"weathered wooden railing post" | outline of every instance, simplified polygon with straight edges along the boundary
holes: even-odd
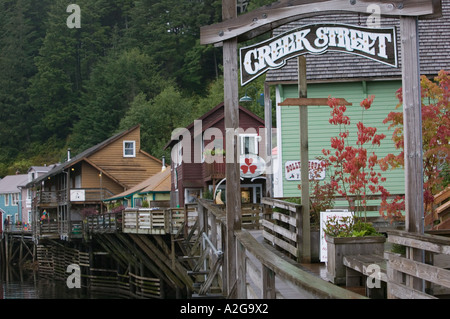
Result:
[[[247,299],[247,282],[246,277],[247,279],[246,258],[246,250],[242,243],[239,241],[237,241],[237,261],[238,267],[237,271],[238,273],[238,278],[244,278],[244,280],[240,280],[238,281],[237,290],[237,298],[240,299]]]
[[[236,135],[239,127],[238,83],[238,64],[237,47],[238,41],[236,36],[223,42],[224,84],[224,105],[225,117],[226,139],[226,224],[227,228],[226,235],[226,252],[227,274],[227,282],[228,296],[230,296],[235,285],[237,277],[236,264],[236,243],[234,231],[241,229],[241,212],[239,163],[238,158],[238,139]],[[224,21],[237,18],[237,7],[236,0],[222,0],[222,17]]]
[[[301,206],[302,204],[301,215],[301,225],[299,225],[298,231],[301,232],[301,245],[298,241],[299,249],[301,252],[301,262],[310,263],[311,259],[310,230],[310,218],[309,173],[309,157],[308,134],[308,106],[299,106],[300,120],[300,148],[301,170]],[[301,55],[298,59],[298,82],[299,98],[307,98],[307,88],[306,65],[306,57]],[[300,216],[297,216],[297,220],[299,220]]]
[[[423,233],[423,220],[424,216],[423,195],[423,165],[421,99],[420,70],[419,61],[418,17],[401,17],[400,22],[402,58],[403,111],[405,171],[405,208],[406,212],[405,221],[405,228],[407,232]],[[421,262],[423,262],[423,251],[410,247],[411,259]],[[423,290],[423,280],[414,279],[412,285],[417,290]]]

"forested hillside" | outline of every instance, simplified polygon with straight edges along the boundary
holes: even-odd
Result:
[[[221,21],[221,0],[69,0],[0,0],[0,177],[20,170],[23,174],[29,166],[48,164],[64,160],[67,148],[71,147],[73,155],[102,141],[118,131],[140,123],[142,127],[142,148],[158,158],[163,155],[162,147],[168,140],[173,129],[190,123],[197,117],[223,100],[223,89],[221,79],[222,50],[213,46],[203,46],[199,44],[201,26]],[[67,21],[73,12],[67,10],[70,3],[76,3],[81,9],[80,27],[69,28]],[[269,3],[273,1],[253,1],[250,8]]]

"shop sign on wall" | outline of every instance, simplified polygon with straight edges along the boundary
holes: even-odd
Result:
[[[296,181],[301,180],[301,161],[286,161],[285,166],[285,176],[286,180],[292,181]],[[309,178],[316,180],[321,180],[325,179],[325,169],[322,161],[316,160],[309,160]]]

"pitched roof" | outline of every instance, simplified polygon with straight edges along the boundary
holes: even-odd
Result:
[[[80,153],[75,156],[68,161],[56,166],[51,170],[47,173],[40,176],[31,182],[26,185],[26,187],[30,187],[38,184],[49,177],[56,175],[62,172],[63,170],[68,168],[86,158],[103,148],[125,135],[134,130],[138,128],[141,125],[137,125],[129,129],[121,132],[111,137],[96,145],[91,147]],[[153,158],[153,156],[146,154],[148,153],[142,152],[145,154]],[[159,161],[158,159],[154,158],[155,160]]]
[[[171,188],[171,183],[170,179],[171,175],[170,170],[170,166],[165,169],[165,170],[158,173],[129,189],[112,197],[105,200],[106,201],[110,201],[128,197],[132,195],[137,193],[160,192],[170,192]]]
[[[306,55],[307,65],[307,81],[312,82],[330,82],[338,80],[385,79],[400,79],[402,75],[401,52],[399,25],[399,19],[381,16],[381,27],[388,27],[395,26],[397,31],[397,41],[399,60],[399,67],[395,68],[355,55],[336,52],[329,52],[322,55]],[[418,26],[421,74],[430,76],[437,75],[441,69],[450,70],[450,0],[442,0],[442,18],[430,20],[419,20]],[[354,25],[366,25],[367,15],[348,14],[325,15],[302,19],[282,26],[273,31],[275,36],[303,25],[317,23],[340,23]],[[298,79],[297,59],[290,59],[283,68],[267,71],[266,81],[273,84],[287,82],[297,83]]]
[[[20,191],[19,188],[23,186],[27,183],[28,179],[28,175],[26,174],[20,174],[16,175],[9,175],[0,180],[0,194],[18,193]]]
[[[203,120],[207,118],[211,115],[217,112],[221,109],[224,109],[224,102],[222,102],[198,118],[197,120]],[[264,120],[246,108],[239,105],[239,111],[245,113],[256,120],[257,121],[261,123],[261,125],[265,125],[265,124]],[[211,122],[206,125],[202,125],[202,132],[211,127],[219,121],[224,118],[224,110],[221,110],[220,116],[216,120]],[[164,149],[167,149],[169,147],[173,146],[179,140],[171,140],[165,145]],[[191,130],[194,126],[195,122],[190,123],[186,128],[187,130]]]

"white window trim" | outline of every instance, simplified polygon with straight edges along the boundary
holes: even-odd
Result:
[[[124,140],[123,143],[123,157],[136,157],[136,141],[126,140]],[[132,143],[133,145],[133,154],[126,154],[126,149],[125,147],[127,143]]]
[[[240,151],[240,155],[245,155],[244,150],[245,145],[244,144],[243,142],[245,137],[250,137],[254,138],[255,148],[255,154],[258,155],[259,153],[259,143],[258,134],[257,134],[251,133],[253,134],[241,134],[239,135]]]

